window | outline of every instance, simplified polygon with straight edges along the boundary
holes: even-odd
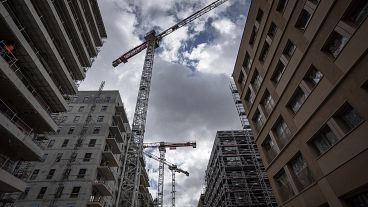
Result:
[[[339,114],[334,115],[334,118],[336,118],[340,125],[346,133],[357,127],[358,125],[364,121],[363,117],[354,110],[349,104],[345,104],[342,108],[338,113]]]
[[[255,72],[253,76],[252,84],[254,88],[255,91],[258,91],[260,87],[263,80],[261,76],[256,69]]]
[[[55,140],[50,140],[49,144],[48,144],[47,148],[52,148],[54,146]]]
[[[68,134],[73,134],[75,127],[73,126],[69,128]]]
[[[85,155],[83,159],[84,162],[86,162],[90,161],[92,154],[93,153],[85,153]]]
[[[90,139],[88,146],[89,147],[94,147],[96,143],[96,139]]]
[[[44,154],[43,155],[41,159],[41,162],[45,162],[48,156],[48,154],[46,153]]]
[[[338,139],[335,134],[331,131],[330,127],[326,126],[313,138],[312,142],[314,146],[318,151],[319,154],[321,154],[325,152],[333,146],[338,140]]]
[[[267,34],[272,40],[276,34],[277,30],[277,27],[275,23],[273,22],[271,22],[271,24]]]
[[[301,190],[308,186],[314,182],[314,179],[310,171],[306,162],[303,158],[301,154],[298,154],[290,163],[291,168],[295,183],[296,184],[298,189]]]
[[[77,198],[79,194],[80,188],[82,187],[73,187],[72,191],[70,195],[70,198]]]
[[[262,105],[266,116],[269,116],[271,113],[275,104],[274,99],[273,101],[272,97],[268,91],[266,91],[264,97],[261,102],[261,106]]]
[[[75,116],[74,121],[73,119],[73,123],[78,123],[78,122],[80,118],[80,116]]]
[[[367,18],[368,14],[368,1],[364,0],[353,0],[345,13],[343,17],[343,21],[345,21],[357,27],[358,26]]]
[[[106,97],[106,102],[110,102],[111,98],[112,97],[107,96],[109,97]]]
[[[271,136],[267,136],[267,137],[263,143],[262,146],[264,150],[266,157],[269,163],[271,161],[276,157],[277,153],[276,146],[274,142],[270,137]]]
[[[68,112],[72,111],[73,107],[74,106],[69,106],[68,111]]]
[[[86,120],[86,122],[90,122],[92,120],[92,116],[90,115],[89,114]]]
[[[253,26],[249,42],[250,45],[253,45],[258,32],[258,28],[255,26]]]
[[[101,108],[101,112],[103,112],[107,111],[108,106],[102,106]]]
[[[248,90],[245,96],[245,100],[249,103],[253,103],[254,99],[254,96],[252,92],[248,89]]]
[[[262,49],[260,54],[259,59],[261,62],[264,62],[266,58],[269,51],[269,49],[270,45],[266,42],[265,42]]]
[[[62,147],[62,148],[67,146],[69,141],[69,139],[64,139],[64,140],[61,147]]]
[[[71,156],[71,162],[74,162],[76,160],[77,154],[76,152],[73,152]]]
[[[281,13],[285,10],[287,3],[288,0],[279,0],[277,5],[276,10],[277,11]]]
[[[240,71],[239,78],[238,79],[238,83],[239,85],[243,85],[245,83],[244,80],[244,76],[243,71]]]
[[[45,193],[46,193],[47,187],[41,187],[41,188],[38,195],[37,194],[37,199],[42,199],[43,198]]]
[[[81,147],[83,143],[83,139],[78,139],[76,145],[77,147]]]
[[[78,110],[78,112],[83,112],[85,107],[86,106],[80,106]]]
[[[35,180],[37,177],[40,171],[39,169],[35,169],[32,173],[29,179],[30,180]]]
[[[18,198],[20,200],[21,200],[25,199],[28,194],[30,190],[30,187],[25,187],[27,188],[23,191],[25,192],[22,192]]]
[[[301,13],[297,21],[295,26],[296,28],[304,31],[306,28],[311,18],[311,14],[306,10],[304,8],[301,12]]]
[[[304,79],[310,87],[312,89],[318,84],[323,77],[323,74],[319,71],[312,65],[306,74],[304,78]]]
[[[257,111],[254,116],[253,119],[253,121],[255,122],[255,126],[256,125],[258,130],[264,125],[265,121],[265,119],[259,111],[257,109]]]
[[[101,127],[97,126],[99,127],[95,127],[93,130],[93,134],[99,134]]]
[[[55,194],[55,198],[60,198],[62,194],[64,187],[63,185],[59,185],[57,189]]]
[[[293,196],[294,196],[294,192],[291,187],[290,182],[287,177],[287,176],[285,172],[283,168],[274,178],[278,189],[278,192],[282,201],[286,201],[287,200]]]
[[[97,121],[98,122],[103,122],[104,116],[98,116]]]
[[[62,127],[59,126],[56,132],[58,134],[59,134],[62,128]]]
[[[263,12],[260,8],[257,13],[256,20],[257,22],[261,22],[263,16]]]
[[[364,191],[366,192],[362,192],[347,199],[347,203],[350,204],[351,207],[364,207],[368,206],[368,191]]]
[[[56,170],[54,169],[50,169],[48,174],[46,178],[47,179],[52,179],[53,176]]]
[[[78,174],[77,177],[78,178],[84,178],[87,170],[83,168],[84,169],[80,169]]]
[[[285,121],[281,118],[280,118],[274,127],[273,130],[280,143],[280,148],[281,148],[289,141],[291,133],[289,128],[288,127]]]
[[[86,97],[84,97],[83,100],[84,103],[88,102],[89,98],[88,96]]]
[[[246,52],[245,57],[243,62],[243,66],[242,64],[244,70],[248,73],[251,67],[252,61],[248,52]]]
[[[55,162],[60,162],[60,161],[62,157],[63,153],[58,153],[56,157]]]
[[[69,168],[65,169],[63,176],[64,179],[67,179],[69,177],[71,170],[72,169]]]
[[[85,134],[87,132],[88,128],[87,126],[84,126],[81,131],[81,134]]]
[[[289,103],[289,107],[294,113],[298,112],[300,108],[307,98],[309,94],[307,94],[299,87],[298,87],[295,92],[290,102]]]
[[[280,60],[276,66],[274,74],[272,76],[272,80],[276,85],[280,80],[281,78],[283,73],[284,73],[286,67],[284,63],[281,61]]]
[[[344,47],[347,43],[349,39],[349,38],[335,31],[333,31],[325,44],[322,49],[325,52],[331,55],[335,58],[338,56],[343,49]]]
[[[289,39],[283,51],[283,53],[286,57],[290,59],[292,56],[296,48],[296,47],[293,42],[292,43]]]

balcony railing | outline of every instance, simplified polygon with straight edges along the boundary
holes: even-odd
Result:
[[[112,191],[113,187],[106,181],[101,179],[102,178],[97,178],[94,182],[94,184],[103,184],[107,189],[111,194],[113,190]]]
[[[91,195],[89,201],[91,203],[99,203],[102,205],[100,206],[105,206],[106,204],[106,200],[103,196],[97,195],[98,196]]]
[[[2,154],[0,154],[0,168],[6,171],[11,174],[20,179],[27,179],[30,173],[29,169],[31,169],[30,167],[31,163],[29,162],[23,162],[11,160],[10,158]]]

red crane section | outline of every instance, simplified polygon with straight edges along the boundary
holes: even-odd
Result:
[[[196,148],[196,142],[191,142],[179,143],[161,142],[156,142],[154,143],[143,143],[143,148],[158,148],[160,152],[161,151],[165,151],[167,147],[168,148],[171,150],[175,150],[178,147],[191,147]]]

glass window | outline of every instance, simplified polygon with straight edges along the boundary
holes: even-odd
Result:
[[[245,100],[249,103],[253,103],[254,99],[254,95],[253,94],[250,90],[249,88],[245,96]]]
[[[353,0],[345,13],[343,17],[343,20],[355,26],[358,26],[367,18],[368,14],[368,1],[366,0]]]
[[[78,110],[78,112],[83,112],[85,107],[86,106],[80,106]]]
[[[101,112],[107,111],[108,106],[102,106],[101,108]]]
[[[263,99],[261,102],[262,105],[264,109],[264,111],[267,117],[268,116],[271,114],[271,113],[275,104],[274,99],[273,101],[272,97],[268,91],[266,91]]]
[[[348,42],[349,38],[335,31],[333,31],[325,44],[322,49],[322,50],[331,55],[335,58],[338,56]]]
[[[83,161],[87,162],[90,161],[92,154],[93,153],[85,153],[85,155],[83,159]]]
[[[285,121],[281,118],[276,124],[273,130],[276,136],[280,142],[280,147],[282,148],[289,140],[291,136],[291,132],[287,125]]]
[[[304,103],[308,96],[300,87],[298,87],[293,96],[289,104],[289,107],[294,113],[298,112],[302,105]]]
[[[314,179],[310,171],[306,162],[303,158],[301,154],[298,154],[290,163],[294,177],[295,184],[296,184],[299,190],[301,190],[308,186],[314,182]]]
[[[106,97],[106,102],[110,102],[111,101],[111,97],[107,96],[109,97]]]
[[[73,152],[71,156],[71,162],[74,162],[76,160],[77,154],[76,152]]]
[[[312,89],[318,84],[323,77],[323,74],[319,71],[312,65],[306,74],[306,77],[305,75],[304,79],[307,83]]]
[[[281,13],[284,11],[287,4],[288,0],[279,0],[277,5],[276,10],[277,11]]]
[[[280,60],[276,66],[274,74],[272,76],[272,80],[274,83],[278,83],[280,80],[284,72],[286,67],[285,64],[281,61]]]
[[[101,127],[97,126],[99,127],[95,127],[93,130],[93,134],[99,134]]]
[[[263,16],[263,12],[260,8],[257,13],[256,20],[256,21],[261,22]]]
[[[35,180],[37,177],[40,171],[39,169],[35,169],[32,173],[29,179],[30,180]]]
[[[255,70],[255,72],[253,76],[252,84],[254,88],[255,91],[258,91],[260,87],[263,80],[263,79],[260,74],[259,74],[257,70]]]
[[[79,194],[80,190],[81,187],[73,187],[72,191],[70,195],[70,198],[77,198]]]
[[[335,134],[331,131],[330,127],[326,126],[314,137],[312,142],[316,149],[318,150],[319,154],[321,154],[323,153],[332,147],[338,140],[338,139]]]
[[[56,170],[57,169],[50,169],[48,174],[46,178],[47,179],[52,179],[53,176]]]
[[[94,147],[96,143],[96,139],[90,139],[88,146],[89,147]]]
[[[61,147],[62,147],[62,148],[67,146],[69,141],[69,139],[64,139],[64,140]]]
[[[287,58],[291,58],[296,48],[296,47],[293,42],[292,43],[289,39],[283,51],[283,53]]]
[[[85,134],[87,132],[88,128],[87,126],[84,126],[81,131],[81,134]]]
[[[249,42],[250,45],[253,45],[256,38],[258,32],[258,28],[255,26],[253,26]]]
[[[335,116],[339,121],[344,129],[342,129],[346,131],[344,132],[348,132],[350,131],[356,127],[365,120],[364,119],[359,113],[358,113],[348,104],[346,104],[346,105],[342,107],[341,111]]]
[[[311,14],[306,10],[304,8],[301,12],[301,13],[297,21],[295,26],[296,28],[301,30],[305,30],[311,18]]]
[[[83,169],[80,169],[78,174],[77,177],[78,178],[84,178],[86,173],[87,169],[81,168]]]
[[[103,122],[104,116],[98,116],[97,121],[98,122]]]
[[[73,134],[73,133],[75,129],[75,127],[73,126],[69,128],[68,134]]]
[[[294,192],[291,187],[290,182],[288,179],[286,174],[284,170],[283,169],[274,177],[276,184],[277,185],[279,194],[282,201],[286,201],[287,200],[293,196],[294,196]]]
[[[266,58],[269,51],[269,49],[270,45],[266,42],[265,42],[262,49],[260,54],[259,59],[261,62],[264,62]]]
[[[274,36],[275,36],[277,31],[277,27],[275,23],[273,22],[271,22],[271,24],[267,34],[270,38],[274,38]]]
[[[56,157],[55,162],[60,162],[60,161],[62,157],[63,153],[58,153]]]
[[[57,189],[55,194],[55,198],[60,198],[62,194],[64,187],[63,185],[59,185]]]
[[[242,64],[244,70],[245,70],[246,73],[248,73],[251,67],[252,61],[248,52],[246,52],[245,57],[243,62],[243,66]]]
[[[42,199],[44,196],[46,192],[47,188],[48,187],[41,187],[41,188],[38,195],[37,194],[37,199]]]
[[[47,148],[52,148],[54,146],[55,140],[50,140],[49,144],[48,144]]]
[[[265,119],[259,111],[257,109],[257,111],[254,116],[253,121],[254,121],[256,126],[257,126],[257,129],[259,129],[264,125],[265,121]]]
[[[89,98],[88,96],[86,97],[84,97],[83,100],[84,103],[88,102]]]
[[[265,154],[267,158],[268,162],[270,162],[276,157],[277,153],[276,146],[273,140],[268,136],[263,143],[262,146],[265,152]]]
[[[239,78],[238,79],[238,83],[239,85],[243,85],[245,83],[244,80],[244,76],[243,71],[240,71]]]

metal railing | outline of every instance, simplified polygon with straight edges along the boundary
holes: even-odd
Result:
[[[105,186],[110,193],[114,192],[113,191],[112,189],[114,188],[106,181],[100,178],[96,178],[96,181],[95,179],[94,184],[101,184]]]

